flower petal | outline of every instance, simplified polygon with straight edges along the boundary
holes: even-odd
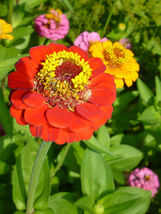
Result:
[[[13,115],[11,116],[15,118],[17,123],[20,125],[26,125],[27,123],[24,119],[24,110],[19,110],[13,107],[13,104],[10,109],[10,114]]]
[[[81,58],[83,58],[86,62],[89,58],[88,57],[88,53],[83,50],[80,48],[76,46],[71,46],[68,50],[69,52],[78,53],[79,56],[80,54]]]
[[[20,90],[22,89],[13,91],[13,93],[11,95],[11,101],[15,108],[18,109],[25,109],[26,107],[26,105],[22,102],[22,98],[23,94],[27,92],[27,90],[22,90],[24,89]]]
[[[106,66],[104,65],[102,60],[99,58],[94,57],[90,58],[88,62],[89,62],[90,67],[93,69],[92,74],[92,78],[102,73],[106,70]]]
[[[42,94],[35,92],[30,92],[32,91],[25,93],[22,98],[23,101],[26,106],[27,104],[27,106],[32,108],[40,106],[46,99],[46,98],[41,95]]]
[[[47,123],[47,120],[45,116],[45,113],[49,108],[46,104],[42,104],[42,105],[36,108],[27,108],[24,113],[24,117],[27,122],[32,125],[36,126],[40,126]]]
[[[22,89],[32,89],[34,87],[34,83],[33,80],[31,80],[26,77],[24,77],[24,74],[16,71],[14,73],[13,71],[10,75],[9,73],[8,80],[8,86],[13,89],[17,89],[15,88]]]
[[[57,106],[53,107],[55,108],[49,109],[46,113],[46,115],[47,119],[50,124],[51,125],[55,127],[61,128],[65,128],[68,127],[72,114],[72,113],[67,110],[68,109],[63,108],[63,109]]]

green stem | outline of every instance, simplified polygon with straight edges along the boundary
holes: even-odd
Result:
[[[105,36],[106,32],[107,29],[111,19],[113,13],[114,5],[113,6],[109,14],[104,27],[103,31],[101,35],[101,37]]]
[[[34,165],[32,171],[30,183],[29,188],[27,204],[27,209],[26,213],[28,214],[32,214],[34,210],[34,201],[35,193],[38,181],[38,180],[42,166],[46,157],[46,155],[50,147],[52,142],[45,142],[43,141],[40,146],[38,151],[37,154]]]
[[[11,24],[12,24],[12,20],[13,8],[13,0],[9,0],[8,3],[8,18],[7,16],[8,20],[8,23]]]
[[[63,154],[60,161],[56,167],[51,175],[51,178],[54,177],[57,172],[61,167],[68,152],[71,145],[69,142],[65,147],[64,150]]]

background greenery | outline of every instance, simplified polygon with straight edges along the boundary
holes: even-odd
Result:
[[[0,40],[0,78],[1,82],[0,99],[0,122],[1,126],[0,149],[0,214],[21,214],[25,212],[29,181],[33,164],[40,140],[32,137],[27,126],[19,127],[9,113],[9,96],[10,90],[7,86],[7,74],[14,69],[14,64],[23,56],[27,56],[30,48],[43,43],[48,44],[53,41],[40,38],[34,29],[34,18],[44,13],[50,8],[60,9],[67,15],[70,22],[70,30],[65,39],[57,42],[70,46],[78,35],[85,30],[90,32],[95,31],[113,41],[117,41],[122,38],[128,38],[132,44],[132,49],[140,66],[140,79],[130,88],[124,88],[117,91],[117,98],[114,104],[114,110],[112,118],[107,124],[99,129],[90,140],[74,143],[69,146],[60,146],[53,143],[42,169],[35,197],[35,214],[76,214],[80,213],[89,214],[130,214],[154,214],[161,213],[161,190],[151,202],[150,208],[150,193],[141,189],[128,187],[127,179],[130,172],[133,168],[146,166],[154,171],[161,177],[161,82],[161,2],[157,0],[102,0],[98,1],[86,0],[17,0],[0,0],[0,17],[13,25],[13,41]],[[59,171],[55,171],[55,167],[61,162],[65,159]],[[63,154],[69,150],[65,158]]]

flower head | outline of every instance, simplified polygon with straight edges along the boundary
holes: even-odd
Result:
[[[123,45],[125,48],[129,49],[133,48],[132,47],[131,43],[130,43],[128,38],[121,38],[123,39],[119,40],[119,43]]]
[[[98,129],[102,125],[110,118],[113,110],[112,105],[116,96],[116,90],[113,78],[111,75],[104,73],[106,68],[101,59],[97,58],[88,58],[88,54],[86,52],[75,46],[68,48],[66,46],[58,44],[51,44],[48,46],[38,46],[30,49],[30,57],[24,57],[19,60],[15,66],[16,67],[16,71],[10,74],[8,80],[9,87],[13,89],[11,96],[11,101],[12,105],[10,109],[11,114],[19,124],[24,125],[29,124],[31,132],[33,136],[40,137],[46,141],[54,141],[59,144],[68,143],[85,139],[89,139],[92,135],[94,130]]]
[[[99,34],[96,32],[92,32],[90,33],[86,31],[82,32],[76,39],[75,38],[74,45],[77,46],[86,51],[88,51],[90,44],[95,41],[101,41],[99,42],[107,41],[107,38],[103,38],[101,39]]]
[[[132,186],[142,188],[146,190],[148,190],[152,192],[152,197],[154,197],[157,192],[160,185],[158,175],[148,168],[146,167],[145,167],[141,169],[137,168],[133,171],[131,173],[128,181],[131,187]]]
[[[7,33],[11,33],[13,29],[12,30],[12,26],[5,21],[6,20],[0,19],[0,39],[7,39],[12,40],[14,37],[11,35]]]
[[[133,52],[123,47],[120,43],[116,42],[113,45],[112,42],[108,40],[109,41],[101,42],[94,42],[90,45],[89,52],[90,53],[92,57],[97,57],[101,58],[106,66],[106,72],[114,76],[115,83],[117,88],[122,88],[124,85],[124,81],[128,87],[132,85],[132,84],[134,80],[135,82],[138,77],[139,66],[133,56],[134,56]]]
[[[69,30],[69,22],[65,14],[61,14],[63,13],[59,10],[50,10],[49,13],[38,16],[35,20],[35,28],[39,35],[43,37],[43,36],[54,41],[56,41],[60,39],[63,39],[67,34]]]

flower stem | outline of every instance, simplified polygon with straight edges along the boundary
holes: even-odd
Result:
[[[9,25],[10,24],[12,24],[12,20],[13,8],[13,0],[9,0],[8,3],[8,17],[7,17]]]
[[[111,19],[113,13],[114,5],[113,6],[109,14],[105,24],[104,28],[102,32],[101,37],[105,36],[106,32],[107,29]]]
[[[61,167],[68,152],[71,145],[69,142],[65,147],[64,150],[63,154],[60,161],[56,167],[55,168],[52,174],[51,173],[51,178],[54,177],[57,172]]]
[[[46,142],[42,141],[42,142],[37,153],[34,165],[32,171],[30,183],[29,188],[27,204],[27,209],[26,213],[28,214],[32,214],[34,210],[34,201],[35,193],[38,181],[38,180],[42,166],[46,157],[46,155],[50,147],[52,142]]]

